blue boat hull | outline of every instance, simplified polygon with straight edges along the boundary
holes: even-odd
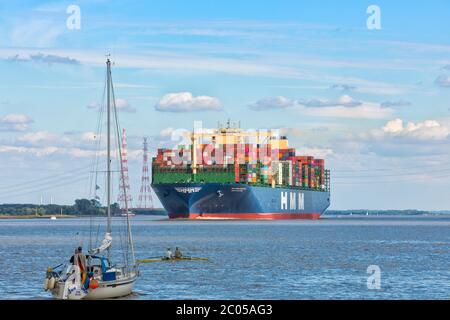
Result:
[[[200,183],[188,183],[184,184],[152,184],[153,189],[167,212],[170,218],[177,218],[192,219],[196,218],[215,219],[317,219],[330,206],[330,193],[323,191],[304,190],[297,188],[254,186],[244,184]]]

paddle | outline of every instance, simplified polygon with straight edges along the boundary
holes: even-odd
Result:
[[[159,257],[156,259],[152,259],[152,256],[151,258],[139,260],[137,260],[137,263],[143,264],[145,263],[164,262],[172,261],[189,260],[201,260],[205,261],[209,260],[208,258],[194,257],[186,257],[178,258],[166,259]]]
[[[178,260],[205,260],[205,261],[210,259],[208,258],[195,257],[191,257],[185,256],[187,257],[182,257]]]
[[[161,262],[164,260],[160,259],[143,259],[141,260],[137,260],[136,262],[140,264],[149,263],[157,262]]]

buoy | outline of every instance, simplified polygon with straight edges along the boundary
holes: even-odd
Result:
[[[46,277],[44,281],[44,290],[47,291],[48,289],[49,278]]]
[[[99,287],[99,284],[97,280],[93,279],[92,279],[89,284],[89,288],[91,289],[95,289]]]
[[[56,281],[57,280],[53,277],[51,277],[48,281],[48,289],[54,289]]]

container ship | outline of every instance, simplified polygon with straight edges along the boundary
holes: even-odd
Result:
[[[288,147],[288,138],[270,130],[244,131],[238,125],[231,126],[229,121],[226,126],[220,126],[216,129],[187,132],[186,137],[190,144],[181,144],[173,149],[161,148],[152,160],[152,187],[171,219],[264,219],[268,220],[283,219],[318,219],[330,204],[330,173],[325,168],[325,160],[303,155],[296,155],[296,149]]]

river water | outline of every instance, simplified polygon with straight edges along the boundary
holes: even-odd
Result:
[[[139,216],[131,218],[137,259],[163,255],[166,248],[179,246],[186,255],[209,258],[209,261],[188,261],[153,263],[141,265],[141,276],[136,283],[135,292],[129,299],[450,299],[450,216],[404,217],[325,217],[317,221],[170,221],[162,217],[149,217]],[[75,219],[60,219],[0,220],[0,299],[49,299],[51,295],[42,289],[46,269],[69,259],[75,247],[81,244],[87,249],[90,239],[99,241],[103,232],[104,219],[79,218]],[[368,272],[368,267],[374,265],[380,268],[379,289],[367,288],[368,277],[378,276]],[[124,228],[123,219],[115,218],[113,222],[115,241],[114,252],[121,252],[119,232]]]

